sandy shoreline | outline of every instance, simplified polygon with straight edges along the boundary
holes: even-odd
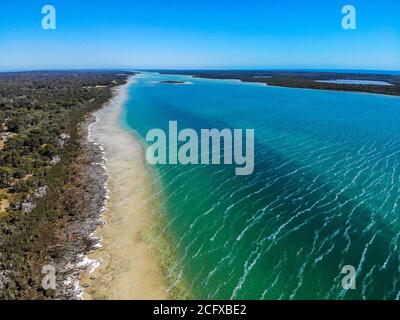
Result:
[[[151,178],[145,166],[143,148],[133,135],[122,127],[119,120],[123,105],[128,97],[128,87],[135,80],[131,77],[127,84],[117,88],[113,99],[100,110],[94,113],[97,121],[90,126],[90,139],[101,146],[104,152],[107,174],[108,201],[102,218],[107,222],[97,229],[96,234],[101,240],[100,247],[86,258],[90,262],[88,269],[81,275],[80,284],[84,289],[83,299],[167,299],[168,295],[157,250],[146,238],[152,227],[152,212],[151,201],[146,201],[152,197]]]

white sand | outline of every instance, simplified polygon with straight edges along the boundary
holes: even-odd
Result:
[[[92,139],[103,146],[106,158],[106,165],[108,176],[109,201],[103,217],[107,223],[97,230],[96,234],[101,238],[101,246],[87,258],[101,262],[99,267],[93,271],[87,271],[81,278],[80,284],[85,287],[84,294],[84,299],[167,299],[168,295],[164,283],[157,250],[146,238],[152,224],[152,214],[151,201],[145,201],[152,197],[151,178],[145,166],[144,150],[133,134],[122,128],[119,120],[123,105],[128,97],[128,87],[135,81],[132,77],[127,84],[118,88],[116,94],[110,103],[94,114],[98,120],[91,128]]]

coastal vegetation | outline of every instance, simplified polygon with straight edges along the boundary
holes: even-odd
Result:
[[[167,80],[163,81],[160,81],[161,84],[187,84],[187,82],[183,81]]]
[[[82,156],[82,144],[80,125],[89,113],[97,109],[112,97],[112,88],[126,82],[128,73],[108,72],[58,72],[46,72],[0,73],[0,298],[41,299],[56,294],[50,290],[46,292],[41,288],[41,268],[62,256],[70,239],[66,238],[63,232],[69,222],[77,220],[86,204],[82,196],[85,187],[78,174],[86,169],[81,167],[87,164]]]
[[[275,70],[271,71],[255,70],[154,70],[163,74],[174,74],[191,75],[198,78],[219,79],[234,79],[246,82],[264,83],[273,86],[327,90],[342,91],[365,92],[390,95],[400,96],[400,75],[383,74],[349,73],[328,72],[306,71],[283,71]],[[334,79],[353,80],[382,81],[392,85],[354,84],[350,84],[319,82],[326,80],[336,80]]]

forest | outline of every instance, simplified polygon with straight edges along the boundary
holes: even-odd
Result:
[[[0,73],[0,298],[42,298],[49,294],[40,290],[40,267],[50,257],[55,257],[61,254],[62,249],[57,250],[57,239],[63,226],[76,216],[85,204],[79,201],[71,201],[83,188],[74,176],[77,170],[77,160],[82,151],[80,125],[86,118],[88,114],[99,108],[112,97],[112,88],[126,82],[129,73],[112,71],[89,72],[85,71],[39,72]]]

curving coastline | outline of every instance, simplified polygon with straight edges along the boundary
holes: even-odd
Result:
[[[152,197],[151,186],[151,178],[145,166],[142,146],[135,137],[121,126],[119,121],[122,108],[128,97],[128,88],[135,80],[131,77],[126,84],[117,88],[112,100],[100,110],[94,113],[96,120],[91,126],[89,137],[95,143],[99,144],[103,150],[107,174],[107,199],[102,217],[104,221],[93,236],[100,238],[97,249],[83,259],[82,263],[86,265],[86,269],[80,278],[80,286],[84,288],[82,298],[87,299],[167,299],[168,295],[157,248],[146,238],[153,226],[152,201],[146,201]]]

